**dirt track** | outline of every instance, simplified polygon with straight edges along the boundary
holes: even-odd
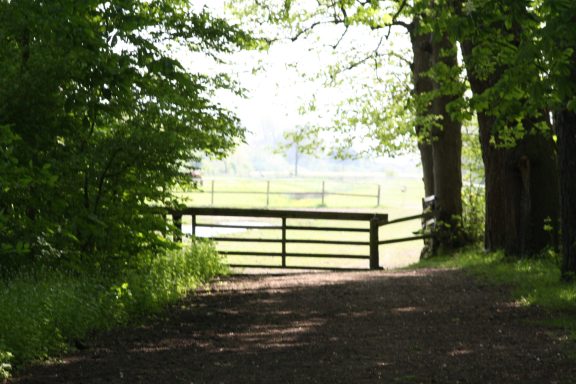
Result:
[[[423,270],[415,272],[368,272],[233,276],[215,284],[212,289],[194,295],[170,309],[165,318],[136,329],[127,329],[99,336],[89,342],[89,349],[65,357],[62,363],[29,369],[13,383],[329,383],[576,383],[576,361],[565,356],[574,347],[561,334],[533,323],[548,316],[541,311],[519,307],[508,301],[506,289],[479,284],[461,271]]]

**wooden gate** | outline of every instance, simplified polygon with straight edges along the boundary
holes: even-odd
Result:
[[[228,242],[261,244],[274,243],[279,245],[279,251],[218,250],[224,256],[241,256],[247,259],[254,258],[276,261],[276,263],[248,264],[229,263],[234,267],[263,268],[333,269],[361,269],[354,268],[327,267],[323,265],[294,265],[291,261],[301,259],[366,260],[366,265],[362,269],[380,269],[379,247],[386,244],[421,239],[429,236],[422,233],[415,236],[392,240],[379,241],[379,228],[385,225],[424,217],[424,214],[388,221],[388,214],[347,212],[337,211],[292,210],[249,209],[231,208],[207,208],[190,207],[171,211],[172,221],[179,233],[183,234],[183,221],[190,224],[190,235],[209,238],[220,244]],[[287,247],[291,244],[315,244],[341,246],[363,246],[369,248],[367,254],[344,254],[336,252],[327,253],[307,252],[290,252]],[[215,231],[224,229],[245,231],[256,230],[276,232],[278,238],[220,236],[212,234],[202,235],[198,233],[201,228],[210,228]],[[329,232],[342,234],[351,233],[364,233],[368,236],[365,240],[323,239],[316,234]],[[226,223],[226,218],[265,219],[274,223],[242,222]],[[307,231],[308,238],[304,239],[290,236],[289,234]],[[345,222],[349,225],[325,225],[326,222]],[[181,235],[176,235],[174,241],[182,241]],[[301,224],[302,219],[306,219],[307,223]]]

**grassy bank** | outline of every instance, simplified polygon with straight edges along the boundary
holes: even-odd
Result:
[[[557,258],[553,255],[539,258],[519,260],[506,260],[501,253],[487,254],[478,249],[471,249],[460,253],[452,257],[442,257],[435,259],[422,261],[412,267],[418,268],[435,267],[462,268],[471,272],[482,279],[495,284],[505,284],[511,287],[513,298],[519,305],[538,306],[552,314],[550,324],[569,330],[576,339],[576,288],[576,284],[562,282],[560,278],[560,271]]]
[[[189,247],[160,256],[141,256],[135,266],[114,277],[91,273],[72,273],[43,267],[4,277],[0,283],[0,369],[0,380],[8,376],[12,368],[60,354],[70,348],[70,342],[84,338],[90,331],[107,329],[125,323],[132,318],[160,311],[167,304],[179,299],[190,290],[218,275],[226,272],[212,244],[204,241],[197,241]]]

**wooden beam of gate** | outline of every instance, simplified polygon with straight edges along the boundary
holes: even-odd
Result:
[[[388,218],[387,214],[362,213],[352,212],[324,211],[302,210],[290,210],[258,209],[228,208],[194,207],[188,207],[169,211],[170,214],[206,216],[253,217],[284,218],[321,219],[337,220],[366,221],[375,220],[382,223],[386,222]]]

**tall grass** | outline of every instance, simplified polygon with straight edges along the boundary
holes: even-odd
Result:
[[[187,292],[217,275],[227,272],[212,244],[205,241],[196,240],[187,248],[158,256],[148,255],[139,256],[136,266],[126,270],[114,277],[89,272],[73,273],[46,267],[40,267],[5,277],[0,283],[0,379],[7,377],[12,365],[18,366],[67,351],[70,347],[70,341],[81,339],[93,330],[107,329],[126,322],[134,317],[159,311],[167,304],[180,298]]]

